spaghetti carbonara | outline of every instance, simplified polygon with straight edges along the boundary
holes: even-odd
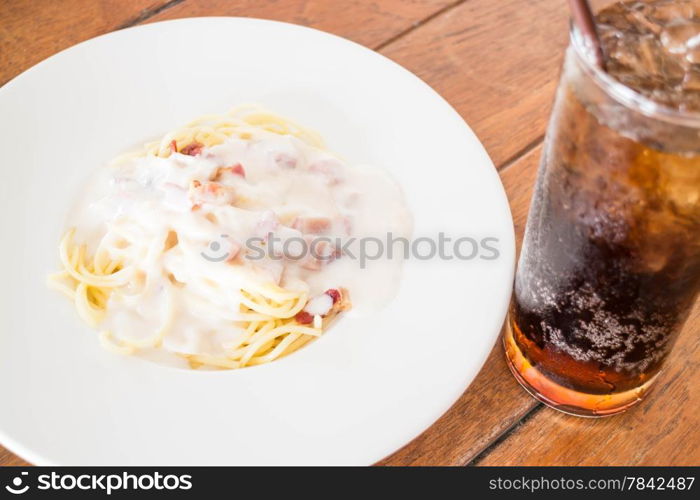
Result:
[[[60,246],[61,271],[49,277],[49,284],[71,297],[81,318],[98,330],[101,343],[109,349],[183,367],[232,369],[265,363],[293,352],[319,336],[341,311],[380,304],[388,295],[401,267],[397,259],[360,270],[338,242],[348,238],[384,234],[408,235],[410,221],[400,190],[387,174],[375,167],[351,166],[326,150],[318,134],[259,108],[240,108],[228,114],[202,117],[136,152],[123,155],[98,172],[75,208]]]

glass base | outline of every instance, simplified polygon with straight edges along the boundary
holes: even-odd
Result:
[[[516,343],[513,336],[510,318],[508,318],[503,339],[506,355],[507,363],[514,376],[527,392],[536,399],[559,411],[576,416],[585,417],[598,417],[611,416],[625,411],[640,402],[650,390],[658,376],[657,374],[640,386],[623,392],[608,394],[587,394],[561,385],[547,377],[527,360]]]

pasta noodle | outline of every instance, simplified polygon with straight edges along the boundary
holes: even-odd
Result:
[[[48,277],[48,284],[72,299],[80,317],[91,327],[101,328],[108,309],[121,305],[126,309],[138,311],[140,306],[157,297],[159,324],[144,338],[131,338],[103,328],[99,335],[100,342],[105,348],[120,354],[134,354],[160,347],[173,329],[177,297],[183,284],[178,281],[177,272],[171,272],[166,280],[162,280],[164,255],[175,246],[184,254],[193,252],[175,231],[155,235],[148,233],[148,229],[121,223],[116,219],[94,248],[78,240],[79,228],[71,227],[62,238],[59,248],[62,270]],[[349,306],[346,292],[327,314],[314,316],[313,322],[304,325],[297,318],[309,301],[309,290],[301,282],[290,288],[262,281],[254,274],[241,272],[234,283],[239,303],[238,310],[221,312],[216,300],[197,306],[219,316],[240,332],[235,339],[226,342],[224,352],[216,354],[183,352],[178,353],[193,368],[234,369],[269,362],[292,353],[322,334],[336,314]],[[279,116],[251,107],[244,107],[225,115],[206,115],[165,135],[161,140],[147,144],[139,151],[120,156],[113,164],[118,165],[144,157],[168,158],[175,153],[187,154],[188,148],[210,148],[221,144],[232,138],[246,140],[271,134],[294,137],[313,148],[323,149],[323,143],[318,134]],[[202,295],[215,297],[227,284],[216,278],[202,276],[190,280],[190,286],[200,287]]]

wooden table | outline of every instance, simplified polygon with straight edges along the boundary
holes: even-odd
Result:
[[[545,129],[567,37],[567,9],[564,0],[350,0],[340,1],[286,0],[5,0],[0,11],[0,86],[38,61],[78,42],[117,29],[173,18],[218,15],[258,17],[292,22],[335,33],[376,50],[416,73],[449,101],[480,137],[497,167],[510,200],[518,242],[522,236]],[[508,372],[500,343],[495,346],[481,373],[453,407],[426,432],[380,463],[390,465],[688,465],[700,464],[700,307],[696,307],[654,391],[645,403],[623,415],[601,420],[582,419],[563,415],[540,404],[525,393]],[[0,465],[23,465],[24,461],[0,447]]]

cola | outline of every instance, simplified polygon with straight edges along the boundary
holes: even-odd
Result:
[[[700,290],[700,35],[700,1],[657,1],[616,3],[595,14],[605,56],[605,72],[596,66],[577,30],[573,30],[547,135],[517,272],[505,343],[509,364],[517,379],[536,397],[554,407],[574,414],[590,416],[613,414],[633,406],[651,388]]]

